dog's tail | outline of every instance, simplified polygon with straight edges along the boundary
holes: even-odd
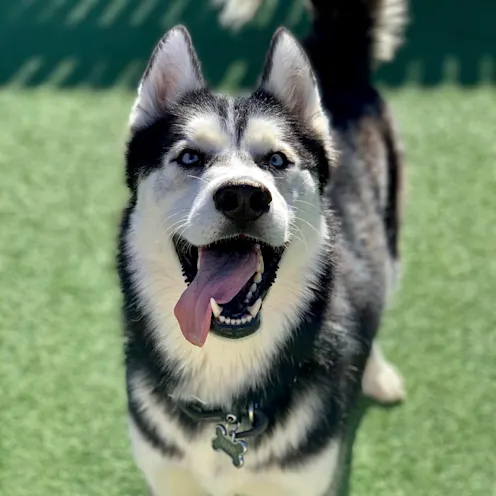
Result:
[[[407,0],[307,0],[313,12],[312,31],[304,43],[317,73],[322,77],[332,71],[334,81],[339,82],[340,77],[344,78],[342,83],[347,84],[370,78],[371,71],[377,63],[391,60],[403,40],[403,35],[407,20]],[[263,0],[211,0],[213,4],[223,6],[219,17],[222,25],[227,28],[237,30],[254,17]],[[358,81],[351,81],[354,77]]]
[[[403,40],[403,34],[407,19],[407,0],[311,0],[313,15],[312,29],[305,43],[313,64],[318,74],[332,76],[332,81],[350,84],[368,80],[375,65],[379,62],[391,60]]]
[[[219,17],[220,24],[225,28],[235,31],[239,30],[242,27],[248,22],[252,20],[256,13],[262,3],[262,0],[212,0],[212,4],[216,6],[221,6],[221,11]]]

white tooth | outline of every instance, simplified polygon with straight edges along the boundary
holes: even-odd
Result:
[[[225,323],[226,322],[226,318],[225,317],[221,315],[222,316],[218,316],[220,317],[218,318],[221,323]]]
[[[262,303],[262,299],[260,298],[258,298],[256,302],[250,307],[247,307],[248,312],[250,313],[252,317],[256,317],[256,316],[260,310]]]
[[[229,318],[225,318],[225,323],[227,324],[231,324],[231,319]]]
[[[240,325],[241,323],[241,319],[236,319],[235,323],[237,324],[235,325]]]
[[[220,307],[217,303],[214,298],[211,298],[210,301],[211,308],[213,313],[216,318],[220,318],[219,317],[222,312],[222,307]]]
[[[256,245],[255,243],[255,248],[258,250],[260,250],[260,245],[258,242]]]
[[[247,299],[246,300],[245,298],[244,303],[246,306],[249,302],[249,300]]]
[[[252,297],[252,293],[253,292],[249,291],[246,296],[246,301],[250,301],[248,300]]]
[[[257,284],[255,283],[254,282],[250,288],[250,292],[254,293],[255,292],[257,288]]]
[[[248,322],[252,322],[250,321],[254,318],[250,315],[247,315],[246,317],[246,321]]]
[[[246,316],[245,318],[244,316],[241,320],[242,325],[243,324],[246,324],[247,320]]]
[[[262,274],[258,272],[257,272],[254,278],[254,282],[257,284],[259,284],[262,280]]]
[[[258,263],[256,272],[261,273],[265,272],[264,271],[264,264],[263,257],[260,253],[260,255],[258,259]]]
[[[199,270],[200,266],[200,256],[198,256],[197,263],[197,270]]]

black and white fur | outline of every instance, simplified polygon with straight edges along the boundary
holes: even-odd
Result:
[[[320,496],[336,486],[340,469],[341,450],[348,415],[360,388],[364,367],[363,387],[366,393],[384,401],[399,401],[404,395],[401,378],[373,343],[397,260],[397,175],[392,174],[395,149],[388,132],[373,124],[383,104],[376,92],[372,100],[363,101],[360,91],[373,92],[368,81],[361,81],[354,101],[340,100],[338,83],[334,101],[323,85],[320,92],[307,55],[288,32],[280,29],[273,38],[259,88],[250,98],[231,98],[208,91],[186,28],[177,27],[168,32],[156,48],[145,73],[131,117],[131,138],[128,145],[126,177],[131,196],[122,221],[118,261],[123,296],[129,421],[134,455],[153,496],[295,495]],[[234,228],[215,207],[212,196],[219,187],[232,181],[262,184],[272,195],[271,209],[251,226],[249,234],[272,246],[285,248],[275,281],[262,305],[260,330],[245,339],[233,340],[210,334],[202,348],[191,345],[182,334],[172,311],[186,285],[172,235],[180,235],[186,249],[210,244]],[[243,469],[237,470],[227,457],[212,450],[213,423],[192,421],[177,405],[200,400],[207,409],[237,410],[256,400],[270,420],[268,430],[250,444]],[[185,146],[203,151],[208,158],[208,167],[187,169],[175,160]],[[273,170],[260,158],[277,151],[285,153],[292,165],[284,170]],[[331,57],[324,71],[310,49],[306,49],[319,78],[333,72]],[[315,44],[326,12],[316,4]],[[370,159],[361,127],[365,126],[374,145]],[[337,121],[327,101],[337,103]],[[368,47],[371,34],[361,33]]]

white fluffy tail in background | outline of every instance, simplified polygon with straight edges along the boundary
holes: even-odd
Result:
[[[403,34],[407,20],[407,0],[365,0],[365,4],[372,17],[372,29],[371,36],[373,40],[373,55],[375,60],[379,62],[386,62],[392,59],[398,47],[403,40]],[[220,7],[219,22],[225,29],[237,31],[253,19],[264,0],[211,0],[215,6]],[[335,12],[339,13],[343,11],[344,0],[300,0],[322,14]],[[271,0],[275,2],[281,1],[288,2],[292,0]],[[333,16],[328,17],[331,25]],[[353,8],[353,0],[348,0]]]
[[[219,18],[219,22],[225,29],[238,30],[253,19],[263,0],[213,0],[213,5],[221,7]]]

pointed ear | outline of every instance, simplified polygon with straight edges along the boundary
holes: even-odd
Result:
[[[185,93],[205,88],[205,83],[201,71],[199,61],[194,49],[190,35],[184,26],[176,26],[166,33],[156,47],[151,57],[140,84],[138,91],[138,96],[131,114],[130,123],[133,128],[138,128],[151,123],[161,117],[165,112],[168,106],[176,101]]]
[[[274,35],[268,52],[261,83],[261,89],[272,95],[279,101],[299,119],[301,120],[324,141],[325,146],[331,151],[329,122],[322,107],[318,86],[310,63],[303,49],[289,31],[284,28],[279,28]]]

